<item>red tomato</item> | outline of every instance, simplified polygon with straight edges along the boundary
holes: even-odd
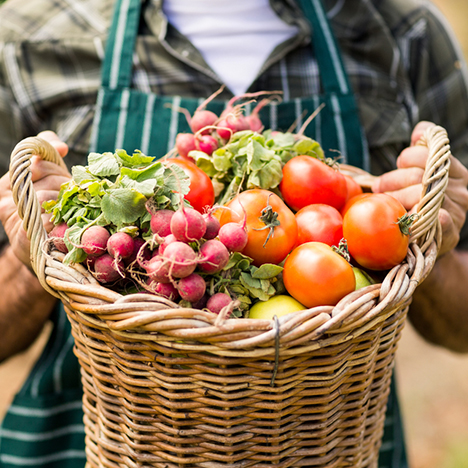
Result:
[[[190,189],[189,194],[185,195],[185,199],[188,200],[193,208],[202,213],[204,212],[206,207],[210,208],[213,206],[215,198],[213,185],[210,177],[193,163],[187,160],[171,158],[163,161],[170,164],[175,164],[182,168],[189,177],[190,179]]]
[[[407,211],[399,201],[392,196],[382,193],[375,194],[371,193],[364,197],[360,197],[352,203],[344,215],[343,220],[343,234],[347,241],[349,253],[362,267],[374,270],[387,270],[400,263],[406,256],[409,243],[409,234],[403,232],[400,226],[399,219],[406,215]]]
[[[295,245],[297,237],[297,223],[293,213],[277,195],[269,191],[261,189],[252,189],[240,193],[226,205],[230,209],[220,209],[215,213],[219,218],[221,226],[229,222],[244,222],[244,217],[248,236],[248,242],[242,253],[252,258],[254,265],[259,266],[265,263],[279,264],[283,261]],[[276,213],[279,224],[271,229],[267,227],[263,214],[271,208],[270,215]]]
[[[331,246],[338,246],[340,241],[343,237],[343,231],[342,227],[343,221],[341,214],[337,209],[329,205],[321,204],[313,204],[305,207],[298,211],[295,216],[298,226],[298,236],[296,245],[300,245],[304,243],[313,241],[322,242]]]
[[[343,174],[345,178],[347,186],[347,195],[346,202],[350,199],[355,196],[363,193],[363,191],[360,185],[350,176],[346,174]]]
[[[345,204],[340,211],[341,215],[344,216],[347,211],[352,204],[358,200],[362,198],[364,198],[373,194],[366,192],[359,194],[352,197],[347,200]]]
[[[347,187],[345,177],[337,170],[329,166],[323,162],[311,156],[302,155],[294,157],[285,164],[283,168],[283,177],[279,187],[285,201],[295,212],[308,205],[320,203],[327,204],[332,206],[339,210],[345,203],[347,195]]]
[[[351,264],[329,246],[319,242],[310,242],[301,245],[294,249],[286,260],[283,272],[283,279],[285,287],[289,294],[308,308],[324,305],[335,305],[345,296],[355,290],[355,276]]]

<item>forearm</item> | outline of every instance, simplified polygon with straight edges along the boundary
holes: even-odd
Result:
[[[409,315],[411,322],[422,336],[435,344],[443,346],[453,351],[467,353],[468,349],[468,252],[452,250],[437,261],[430,275],[415,291]]]
[[[38,335],[48,318],[55,303],[56,299],[44,290],[35,276],[16,257],[10,247],[7,247],[0,257],[0,282],[1,286],[0,303],[0,362],[16,353],[26,349]]]

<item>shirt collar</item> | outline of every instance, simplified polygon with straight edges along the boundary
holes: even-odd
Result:
[[[192,45],[188,39],[168,23],[167,17],[163,13],[162,6],[163,0],[149,0],[143,4],[144,12],[144,19],[147,27],[151,34],[157,37],[162,46],[172,55],[184,62],[214,79],[220,81],[217,76],[207,64],[198,50]],[[276,47],[260,69],[259,74],[263,73],[266,69],[283,58],[289,52],[300,45],[310,42],[310,28],[308,23],[303,16],[301,11],[294,0],[270,0],[270,4],[279,17],[289,24],[293,24],[299,27],[299,33],[293,37]]]

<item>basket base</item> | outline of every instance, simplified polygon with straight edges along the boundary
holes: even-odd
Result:
[[[274,386],[270,386],[274,369],[274,354],[266,357],[225,356],[222,348],[218,354],[204,349],[207,345],[191,343],[185,350],[182,342],[136,341],[134,336],[93,327],[71,311],[67,311],[71,320],[76,346],[75,350],[82,368],[86,436],[87,468],[119,468],[123,466],[157,468],[239,468],[304,467],[339,468],[343,467],[376,468],[396,348],[407,312],[407,308],[396,312],[384,321],[354,338],[332,344],[313,350],[299,350],[280,357]]]

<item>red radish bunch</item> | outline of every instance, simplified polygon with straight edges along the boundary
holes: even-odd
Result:
[[[114,283],[127,276],[127,270],[129,266],[136,262],[138,255],[142,255],[146,258],[149,258],[150,252],[146,248],[146,242],[140,237],[133,237],[129,234],[122,231],[111,234],[105,227],[94,225],[86,229],[81,236],[81,244],[80,246],[87,255],[85,263],[88,268],[96,278],[100,282],[104,284]]]
[[[207,105],[219,94],[222,92],[222,88],[205,100],[195,111],[192,116],[185,109],[184,111],[190,128],[193,133],[180,133],[176,136],[175,147],[178,154],[183,158],[193,161],[193,159],[190,155],[190,151],[197,150],[210,155],[220,147],[228,142],[233,135],[240,131],[249,130],[255,132],[261,132],[264,126],[259,116],[260,110],[272,100],[265,98],[259,103],[249,115],[245,115],[245,103],[236,104],[238,102],[247,99],[254,99],[259,96],[272,93],[263,92],[255,93],[246,93],[232,98],[222,113],[218,116],[213,112],[206,109]]]
[[[68,249],[65,243],[64,237],[65,233],[69,226],[64,222],[54,226],[50,232],[49,236],[53,241],[54,245],[60,252],[64,253],[68,253]]]
[[[210,213],[201,214],[194,209],[182,206],[170,215],[159,210],[151,215],[158,220],[151,223],[159,245],[152,257],[141,262],[148,279],[142,284],[148,291],[162,295],[172,300],[181,299],[188,302],[194,307],[206,307],[210,309],[207,305],[211,298],[208,292],[208,285],[213,275],[221,273],[228,263],[232,252],[238,251],[239,239],[243,237],[239,230],[246,236],[245,228],[237,223],[231,234],[226,229],[221,241],[219,221]],[[224,300],[221,308],[233,301],[228,295],[223,293]],[[215,304],[222,304],[214,299],[216,313],[221,309]],[[162,236],[163,231],[166,235]]]

